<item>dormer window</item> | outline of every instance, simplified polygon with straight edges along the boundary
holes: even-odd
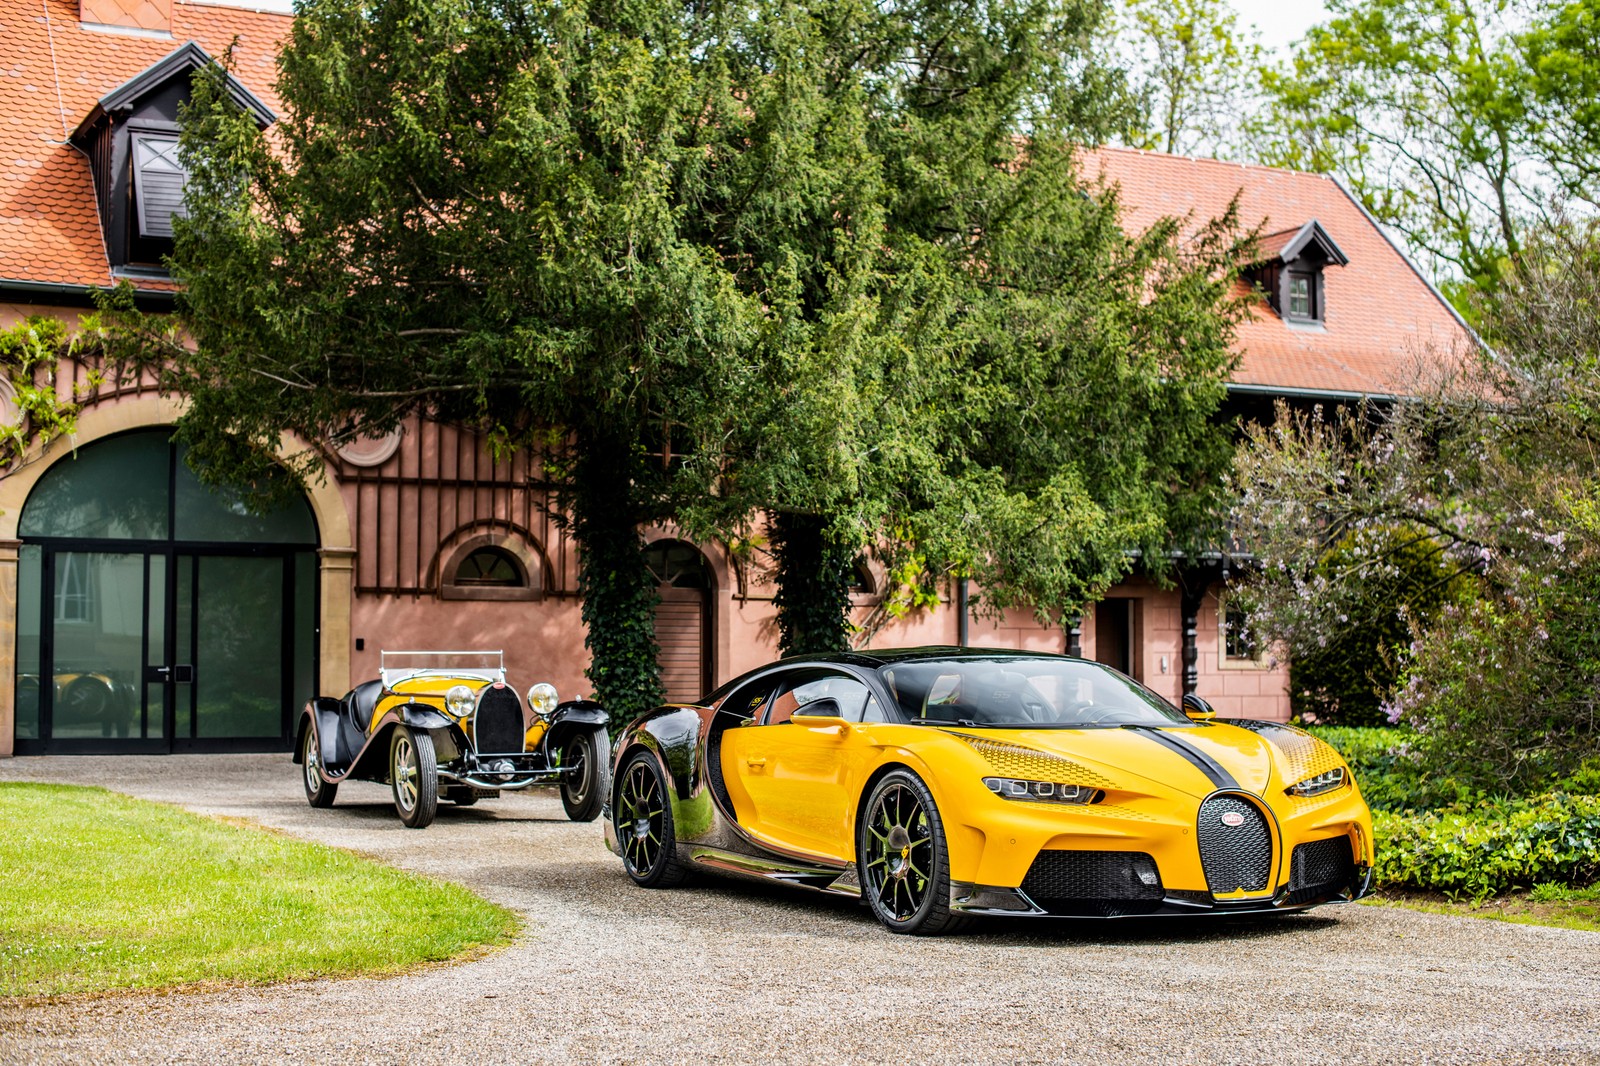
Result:
[[[1260,239],[1260,245],[1268,255],[1246,270],[1246,274],[1265,295],[1270,306],[1289,324],[1320,325],[1325,321],[1325,286],[1324,269],[1329,265],[1342,267],[1348,264],[1348,258],[1315,219],[1298,228],[1268,235]]]
[[[173,238],[173,217],[185,215],[183,196],[188,174],[179,157],[179,143],[176,137],[135,133],[132,138],[134,163],[133,180],[137,212],[137,230],[140,237]]]
[[[184,215],[184,194],[188,176],[178,150],[178,113],[191,94],[191,80],[196,72],[214,64],[210,55],[190,41],[101,99],[80,124],[70,139],[90,160],[108,259],[115,275],[165,276],[165,259],[173,252],[173,219]],[[230,74],[226,80],[231,97],[264,128],[276,119],[272,112]]]
[[[1318,321],[1316,294],[1320,271],[1290,271],[1287,276],[1285,317],[1305,321]]]

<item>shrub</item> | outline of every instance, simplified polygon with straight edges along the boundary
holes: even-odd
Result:
[[[1553,793],[1521,800],[1487,801],[1475,807],[1412,814],[1378,811],[1373,814],[1377,848],[1376,878],[1380,884],[1445,893],[1453,897],[1483,898],[1514,889],[1543,885],[1585,886],[1600,877],[1600,797]]]
[[[1359,582],[1345,582],[1359,591],[1359,596],[1331,605],[1344,623],[1332,635],[1293,649],[1290,658],[1290,695],[1294,713],[1308,720],[1354,726],[1386,724],[1383,700],[1397,682],[1403,650],[1411,643],[1413,623],[1429,624],[1447,604],[1464,601],[1472,596],[1474,582],[1447,559],[1441,546],[1429,535],[1402,527],[1353,531],[1333,545],[1319,562],[1316,573],[1331,580],[1347,572],[1362,571],[1367,575]]]
[[[1423,767],[1414,749],[1415,735],[1407,730],[1371,727],[1315,726],[1309,731],[1339,751],[1349,764],[1364,797],[1373,810],[1397,811],[1433,809],[1477,802],[1483,795],[1449,776],[1429,773]]]

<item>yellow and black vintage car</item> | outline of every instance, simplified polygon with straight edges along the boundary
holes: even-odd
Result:
[[[892,932],[927,934],[951,931],[974,916],[1226,915],[1287,912],[1358,899],[1370,888],[1374,846],[1370,813],[1345,762],[1330,746],[1301,730],[1277,723],[1217,719],[1202,699],[1186,698],[1183,712],[1137,682],[1100,664],[1062,656],[952,648],[928,648],[785,660],[741,676],[694,705],[661,707],[627,725],[616,744],[606,824],[607,841],[637,885],[665,888],[700,868],[861,897]]]
[[[390,783],[395,808],[405,826],[422,829],[434,820],[440,798],[463,808],[506,791],[559,782],[565,812],[573,821],[592,821],[602,810],[607,774],[607,715],[597,703],[585,700],[559,701],[556,688],[545,682],[531,686],[525,702],[506,680],[503,652],[382,652],[379,677],[359,685],[342,698],[318,697],[307,702],[299,723],[294,761],[301,766],[306,797],[313,808],[331,807],[340,783],[353,779]]]

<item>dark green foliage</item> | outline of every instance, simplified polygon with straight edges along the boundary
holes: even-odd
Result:
[[[1417,738],[1410,730],[1382,727],[1316,726],[1309,731],[1339,751],[1349,764],[1365,800],[1373,810],[1394,811],[1430,810],[1477,802],[1484,794],[1426,768],[1419,757]]]
[[[1376,875],[1379,883],[1478,899],[1516,889],[1529,889],[1539,884],[1590,885],[1600,878],[1600,797],[1546,793],[1524,799],[1487,801],[1470,808],[1415,814],[1377,813],[1374,826],[1378,842]]]
[[[843,540],[818,516],[780,513],[772,516],[769,533],[775,563],[777,590],[773,600],[778,610],[780,655],[810,655],[842,652],[849,648],[849,591],[859,546]]]
[[[1362,726],[1389,724],[1385,700],[1394,687],[1415,627],[1431,626],[1446,604],[1463,602],[1474,593],[1473,579],[1447,560],[1442,545],[1424,530],[1398,527],[1353,531],[1331,547],[1318,566],[1318,574],[1334,585],[1350,571],[1359,569],[1359,598],[1337,605],[1350,619],[1326,643],[1297,649],[1290,662],[1290,693],[1293,712],[1307,721]]]

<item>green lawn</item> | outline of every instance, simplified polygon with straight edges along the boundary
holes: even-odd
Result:
[[[1600,932],[1600,885],[1580,889],[1547,884],[1528,892],[1516,892],[1475,902],[1468,900],[1452,900],[1441,894],[1414,892],[1383,888],[1363,902],[1379,906],[1400,906],[1427,912],[1491,919],[1521,924],[1541,925]]]
[[[460,887],[402,872],[343,850],[307,843],[252,827],[230,824],[96,788],[0,783],[0,996],[43,996],[221,981],[252,982],[395,971],[508,941],[518,928],[517,917]]]

